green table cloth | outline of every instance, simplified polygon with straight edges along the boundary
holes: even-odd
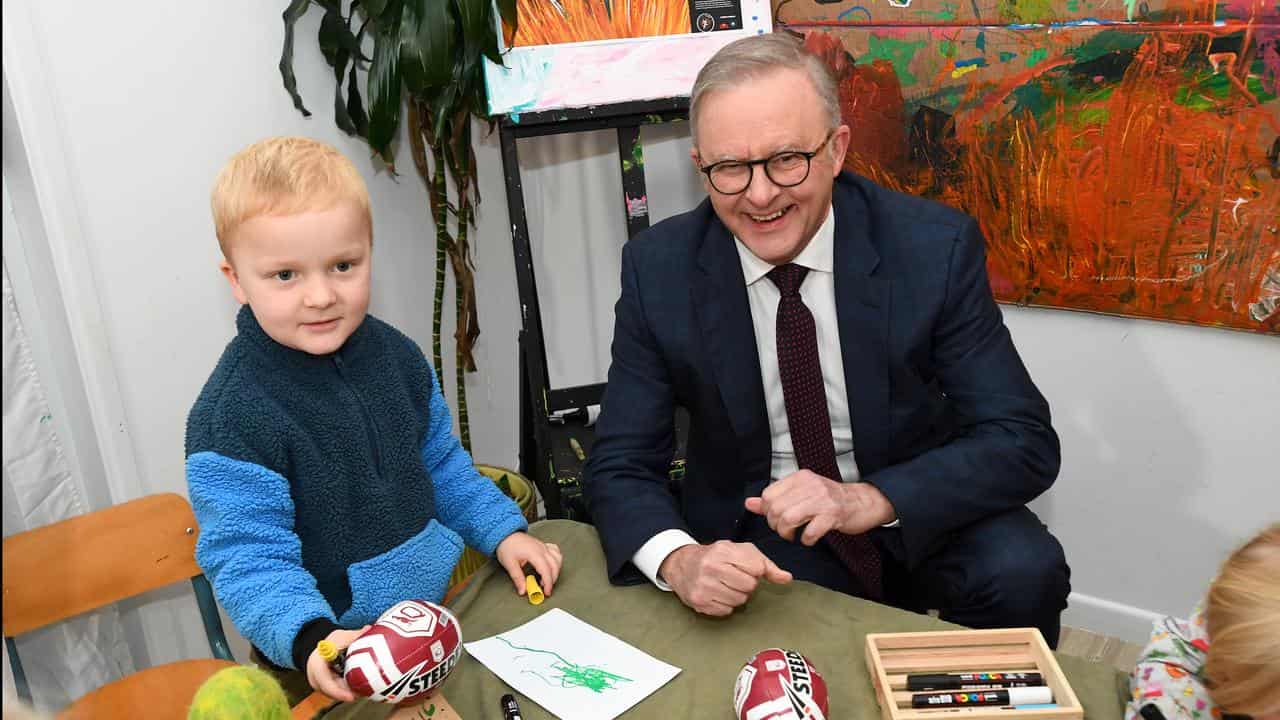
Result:
[[[557,607],[659,659],[683,669],[680,675],[622,715],[626,718],[702,718],[733,720],[732,689],[740,668],[755,652],[768,647],[792,648],[806,655],[826,679],[830,696],[829,717],[835,720],[880,717],[865,660],[865,636],[870,633],[960,629],[955,624],[837,593],[803,581],[780,586],[763,582],[750,601],[727,619],[700,616],[682,604],[676,595],[646,584],[618,588],[608,583],[602,549],[594,526],[565,520],[546,520],[531,526],[533,535],[562,547],[565,563],[553,595],[537,607],[515,593],[508,575],[493,561],[479,569],[451,605],[460,620],[465,642],[504,632]],[[1056,657],[1090,720],[1120,719],[1127,694],[1127,677],[1111,667],[1060,654]],[[499,698],[512,689],[466,653],[441,690],[464,720],[500,719]],[[335,708],[326,719],[381,720],[391,708],[363,701]],[[526,720],[541,720],[553,717],[531,700],[515,692]]]

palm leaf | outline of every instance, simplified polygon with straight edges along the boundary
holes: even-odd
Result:
[[[367,137],[369,130],[369,118],[363,106],[358,83],[357,64],[353,62],[349,74],[346,109],[347,115],[351,120],[356,130],[356,134],[362,137]]]
[[[293,50],[294,28],[295,24],[305,13],[309,4],[309,0],[291,0],[289,5],[282,14],[285,30],[281,58],[278,65],[284,87],[292,99],[295,107],[306,117],[310,117],[311,113],[305,107],[297,89],[296,79],[293,69]]]
[[[343,16],[340,7],[334,5],[326,7],[318,33],[318,40],[321,50],[330,66],[335,66],[334,58],[341,52],[345,52],[349,56],[362,57],[362,52],[357,39],[350,29],[350,22],[348,18]]]
[[[405,0],[399,28],[400,61],[406,87],[412,95],[420,91],[448,84],[454,59],[455,22],[450,16],[446,3],[441,0]]]
[[[399,122],[402,104],[402,83],[400,65],[400,50],[396,35],[379,34],[375,38],[374,52],[368,75],[368,95],[370,102],[367,140],[371,148],[381,157],[388,167],[394,169],[394,154],[391,147]]]
[[[478,62],[481,54],[498,64],[502,63],[493,21],[491,0],[452,0],[456,10],[465,49],[456,62],[465,63]]]

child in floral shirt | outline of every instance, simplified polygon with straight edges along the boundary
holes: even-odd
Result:
[[[1280,523],[1263,531],[1234,553],[1223,566],[1206,599],[1187,620],[1170,617],[1159,620],[1129,680],[1133,698],[1126,709],[1125,720],[1214,720],[1247,714],[1257,720],[1280,720]]]

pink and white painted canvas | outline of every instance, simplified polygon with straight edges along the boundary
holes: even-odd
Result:
[[[517,0],[518,32],[502,28],[504,67],[485,60],[490,115],[498,115],[606,105],[689,95],[697,71],[721,47],[737,38],[772,31],[770,0]]]

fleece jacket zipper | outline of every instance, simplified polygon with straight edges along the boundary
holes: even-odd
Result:
[[[335,354],[332,359],[338,374],[355,400],[362,414],[368,442],[372,452],[375,472],[380,481],[382,478],[381,454],[372,415],[362,397],[356,390],[347,374],[345,365],[341,357]]]

